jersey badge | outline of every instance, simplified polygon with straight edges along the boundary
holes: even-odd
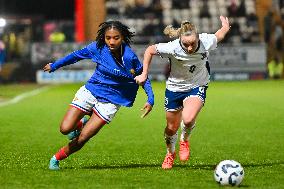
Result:
[[[131,69],[129,70],[132,75],[134,76],[135,74],[135,70],[133,69]]]

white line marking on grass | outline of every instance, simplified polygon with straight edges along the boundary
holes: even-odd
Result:
[[[0,107],[6,106],[8,105],[17,103],[24,99],[29,97],[34,96],[42,92],[48,90],[46,89],[50,89],[49,88],[47,85],[46,87],[42,87],[25,93],[23,93],[17,96],[10,100],[2,102],[0,102]]]

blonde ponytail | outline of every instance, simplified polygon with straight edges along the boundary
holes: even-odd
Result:
[[[178,37],[179,35],[180,28],[174,28],[172,25],[168,25],[164,30],[164,34],[170,37],[171,38]]]
[[[195,25],[191,23],[188,21],[183,21],[180,28],[175,28],[171,25],[168,25],[164,30],[164,34],[170,37],[170,38],[179,37],[181,35],[188,35],[197,34],[197,31]]]

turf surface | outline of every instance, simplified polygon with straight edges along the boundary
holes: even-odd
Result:
[[[196,127],[191,138],[191,149],[192,155],[189,163],[183,164],[176,160],[173,170],[165,171],[160,168],[166,151],[163,136],[165,123],[163,105],[165,83],[153,83],[155,95],[155,107],[149,116],[144,119],[140,118],[140,110],[146,99],[144,92],[140,90],[133,108],[122,108],[112,123],[108,125],[96,136],[86,144],[82,150],[61,162],[61,171],[49,171],[48,166],[50,157],[62,146],[68,142],[67,138],[59,133],[59,125],[68,106],[80,84],[53,86],[47,91],[38,95],[27,98],[16,104],[0,107],[0,188],[132,188],[220,188],[213,179],[213,170],[218,162],[225,159],[233,159],[239,161],[245,169],[245,178],[240,187],[244,188],[271,189],[284,188],[284,81],[250,81],[246,82],[212,82],[207,93],[206,104],[199,116]],[[5,94],[5,87],[11,86],[2,86],[0,90],[2,96],[14,97],[17,93]]]

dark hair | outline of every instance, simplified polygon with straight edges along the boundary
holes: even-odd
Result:
[[[101,23],[99,26],[99,30],[98,30],[96,39],[97,43],[97,46],[100,50],[105,44],[105,34],[106,30],[111,29],[109,28],[114,28],[118,30],[121,34],[123,37],[124,42],[128,45],[132,42],[131,38],[134,36],[134,32],[132,32],[129,30],[130,28],[118,21],[108,21]]]

